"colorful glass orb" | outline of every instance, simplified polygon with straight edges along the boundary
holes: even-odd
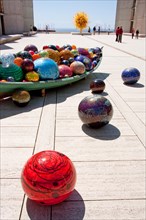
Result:
[[[29,199],[33,200],[38,203],[45,205],[53,205],[61,202],[68,198],[73,191],[75,186],[76,180],[76,171],[74,166],[71,160],[65,155],[59,152],[51,150],[46,150],[48,151],[42,151],[33,155],[26,163],[22,171],[21,177],[21,181],[24,192],[25,192]]]
[[[73,73],[70,67],[66,65],[62,64],[58,66],[59,70],[59,77],[62,78],[66,77],[70,77],[74,74]]]
[[[17,66],[21,66],[21,65],[23,61],[24,60],[20,57],[16,57],[14,60],[14,62]]]
[[[60,54],[57,50],[49,49],[51,48],[47,49],[46,50],[48,54],[48,57],[53,60],[58,64],[60,64]]]
[[[79,117],[83,123],[93,128],[100,128],[108,124],[111,119],[113,115],[113,108],[109,100],[102,96],[98,95],[92,95],[84,98],[79,104],[78,109],[78,113]]]
[[[93,79],[95,80],[92,80],[90,84],[90,88],[93,93],[102,93],[103,92],[105,88],[105,84],[103,80],[97,79]]]
[[[2,64],[2,67],[8,67],[14,63],[15,56],[13,54],[9,53],[5,54],[0,55],[0,60]]]
[[[0,64],[0,78],[7,80],[8,77],[13,77],[15,82],[20,81],[22,81],[23,77],[23,72],[21,68],[22,67],[20,67],[15,64],[13,64],[8,67],[2,67]]]
[[[38,54],[33,54],[32,57],[33,61],[42,57],[37,53]]]
[[[30,71],[32,72],[27,72],[25,75],[26,82],[27,81],[31,82],[35,82],[39,81],[39,74],[34,71]]]
[[[23,59],[28,58],[26,59],[31,59],[32,61],[32,55],[27,51],[22,51],[18,53],[17,56],[22,58]]]
[[[78,61],[75,61],[71,63],[70,66],[71,69],[74,74],[81,74],[85,73],[85,70],[86,72],[85,66],[82,62]]]
[[[28,59],[24,59],[22,62],[21,67],[24,73],[26,73],[34,70],[34,62],[32,60]]]
[[[55,61],[49,58],[40,58],[34,61],[34,67],[35,71],[39,73],[41,81],[42,80],[56,79],[59,78],[59,71],[58,66]]]
[[[140,73],[138,69],[131,67],[130,68],[126,68],[125,71],[124,69],[121,76],[123,81],[124,81],[125,84],[135,84],[140,78]]]
[[[9,76],[7,79],[8,82],[14,82],[15,81],[13,77]]]
[[[91,59],[90,59],[87,57],[83,55],[79,55],[75,57],[75,61],[79,61],[83,63],[84,64],[87,71],[91,70],[93,68]]]
[[[34,45],[32,44],[28,44],[30,45],[25,46],[24,51],[29,51],[38,52],[38,48]]]
[[[73,53],[69,50],[62,50],[60,53],[60,58],[63,60],[67,60],[71,57],[74,57]]]
[[[48,48],[55,50],[57,50],[57,47],[54,45],[48,45]]]
[[[25,106],[29,103],[31,98],[29,92],[24,90],[18,90],[14,92],[12,96],[12,100],[14,104],[20,107],[24,107]]]
[[[76,49],[72,49],[71,52],[74,56],[78,56],[79,54],[78,50]]]
[[[96,47],[94,48],[94,52],[97,56],[98,54],[98,57],[102,57],[102,49],[98,47]]]
[[[39,51],[40,58],[41,57],[48,57],[48,55],[47,51],[43,50]]]
[[[90,55],[87,49],[83,48],[78,48],[78,50],[79,54],[89,57]]]

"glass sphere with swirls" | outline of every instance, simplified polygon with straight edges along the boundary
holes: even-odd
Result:
[[[8,67],[14,63],[15,56],[11,53],[6,53],[8,54],[4,54],[0,55],[0,62],[2,63],[2,67]]]
[[[43,205],[53,205],[61,202],[68,198],[73,191],[75,186],[76,180],[76,171],[74,166],[71,160],[65,155],[59,152],[51,150],[45,150],[47,151],[42,151],[35,154],[26,162],[22,171],[21,177],[21,181],[23,189],[27,196],[32,200]]]

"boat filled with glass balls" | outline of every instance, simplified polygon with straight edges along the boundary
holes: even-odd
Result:
[[[0,56],[0,92],[11,92],[17,89],[24,89],[27,91],[45,89],[53,88],[62,86],[78,81],[93,72],[100,65],[102,58],[102,48],[97,47],[89,48],[76,47],[76,45],[69,45],[69,44],[61,46],[55,45],[44,45],[40,51],[34,44],[30,44],[25,46],[24,50],[18,52],[14,54],[10,53],[2,54]]]

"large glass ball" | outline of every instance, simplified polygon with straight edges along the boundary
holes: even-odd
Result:
[[[98,95],[92,95],[84,98],[79,104],[78,109],[78,113],[79,117],[83,123],[93,128],[99,128],[104,126],[109,123],[113,115],[113,109],[112,105],[108,99],[102,96]]]
[[[17,90],[13,93],[12,98],[12,100],[14,104],[20,107],[24,107],[25,106],[29,103],[31,98],[29,92],[24,90]]]
[[[59,70],[59,77],[62,78],[66,77],[70,77],[74,74],[73,73],[70,67],[66,65],[62,64],[58,66]]]
[[[28,51],[29,53],[29,51],[38,52],[38,48],[34,45],[32,44],[28,44],[30,45],[25,46],[24,51]]]
[[[14,81],[22,81],[23,77],[23,72],[21,68],[22,67],[20,67],[15,64],[13,64],[7,67],[2,67],[0,64],[0,78],[7,80],[8,77],[13,77],[14,79]]]
[[[105,88],[105,84],[103,80],[97,79],[95,79],[91,81],[90,84],[90,88],[93,93],[102,93],[103,92]]]
[[[123,81],[124,81],[125,84],[134,84],[138,81],[140,77],[140,73],[138,69],[131,67],[129,68],[124,69],[121,76]]]
[[[61,202],[68,198],[73,191],[75,186],[76,180],[76,171],[74,166],[71,160],[65,155],[56,151],[50,150],[46,150],[48,151],[42,151],[33,155],[26,163],[22,171],[21,177],[21,181],[23,189],[27,196],[32,200],[41,204],[46,205],[53,205]]]
[[[81,74],[85,73],[86,69],[85,70],[85,66],[82,62],[78,61],[75,61],[71,63],[70,67],[73,73],[76,74]]]
[[[34,61],[34,67],[35,71],[39,73],[40,77],[40,80],[42,80],[57,79],[59,76],[59,71],[58,66],[55,61],[49,58],[40,58]]]
[[[0,62],[2,63],[2,67],[8,67],[14,63],[15,56],[13,54],[9,53],[5,54],[0,55]]]
[[[84,64],[87,71],[90,71],[91,70],[93,66],[92,67],[92,63],[91,59],[86,56],[82,55],[79,55],[75,57],[75,61],[79,61],[83,63]]]

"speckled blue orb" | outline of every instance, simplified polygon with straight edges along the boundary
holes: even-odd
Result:
[[[59,78],[59,71],[58,66],[55,61],[49,58],[40,58],[34,61],[34,68],[36,72],[38,72],[39,75],[41,80],[50,80]]]
[[[125,71],[124,69],[121,76],[123,81],[124,81],[125,84],[134,84],[138,81],[140,77],[140,73],[138,69],[131,67],[130,68],[126,68]]]
[[[108,99],[100,95],[92,95],[84,98],[79,104],[78,109],[78,113],[79,117],[83,123],[93,128],[100,128],[108,124],[111,119],[113,115],[113,109],[112,105]]]
[[[92,61],[87,57],[83,55],[79,55],[75,57],[75,61],[79,61],[83,63],[84,64],[87,71],[89,71],[93,68],[92,63]]]

